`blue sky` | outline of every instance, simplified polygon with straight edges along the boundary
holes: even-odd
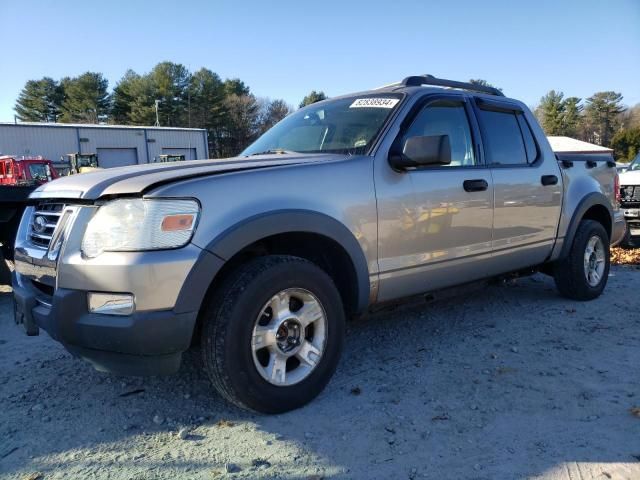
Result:
[[[429,73],[451,79],[483,78],[503,88],[504,92],[533,106],[550,88],[583,98],[603,89],[621,92],[627,105],[640,104],[640,0],[496,0],[470,1],[464,0],[324,1],[163,1],[88,1],[0,0],[2,31],[0,90],[0,121],[13,121],[15,100],[26,80],[47,77],[74,76],[89,70],[104,72],[112,88],[128,68],[144,74],[160,61],[169,60],[187,65],[192,71],[204,66],[224,77],[240,77],[259,97],[282,98],[295,105],[311,89],[323,90],[331,96],[390,83],[410,74]]]

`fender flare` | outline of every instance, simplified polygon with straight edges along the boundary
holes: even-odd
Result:
[[[606,196],[599,192],[591,192],[584,197],[578,204],[574,211],[565,236],[561,252],[560,253],[559,258],[566,258],[569,254],[577,230],[580,222],[588,210],[594,206],[601,206],[606,208],[611,222],[608,229],[611,233],[613,230],[613,221],[614,217],[612,208],[609,201]]]
[[[199,309],[208,288],[225,262],[244,248],[260,240],[277,234],[294,233],[312,233],[324,236],[338,244],[345,250],[352,263],[357,281],[356,311],[360,313],[366,309],[369,301],[370,285],[367,261],[361,246],[352,232],[342,223],[326,214],[305,210],[278,210],[253,216],[230,227],[218,235],[206,245],[197,245],[204,250],[186,280],[180,293],[176,307],[181,311]]]

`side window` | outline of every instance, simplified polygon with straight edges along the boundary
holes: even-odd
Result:
[[[525,165],[528,163],[527,158],[527,154],[516,112],[511,112],[497,111],[481,109],[479,114],[482,125],[484,145],[488,164],[509,165]]]
[[[429,104],[420,111],[404,136],[403,141],[413,136],[425,136],[448,135],[451,147],[451,162],[448,166],[472,166],[476,164],[470,127],[465,108],[463,103],[458,101],[440,100]]]

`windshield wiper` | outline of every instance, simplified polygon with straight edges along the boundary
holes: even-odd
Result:
[[[272,154],[294,154],[299,152],[281,149],[270,149],[262,152],[253,153],[247,156],[267,155]]]

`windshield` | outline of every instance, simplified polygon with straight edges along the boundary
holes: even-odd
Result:
[[[628,171],[640,171],[640,154],[639,152],[631,163],[628,168]]]
[[[48,165],[43,163],[30,163],[28,166],[31,178],[34,180],[44,182],[51,180],[51,174]]]
[[[333,153],[364,154],[371,145],[387,119],[400,102],[402,96],[398,94],[381,93],[377,95],[365,95],[339,99],[310,105],[288,116],[265,133],[240,155],[254,155],[264,153],[300,152],[305,153]]]

